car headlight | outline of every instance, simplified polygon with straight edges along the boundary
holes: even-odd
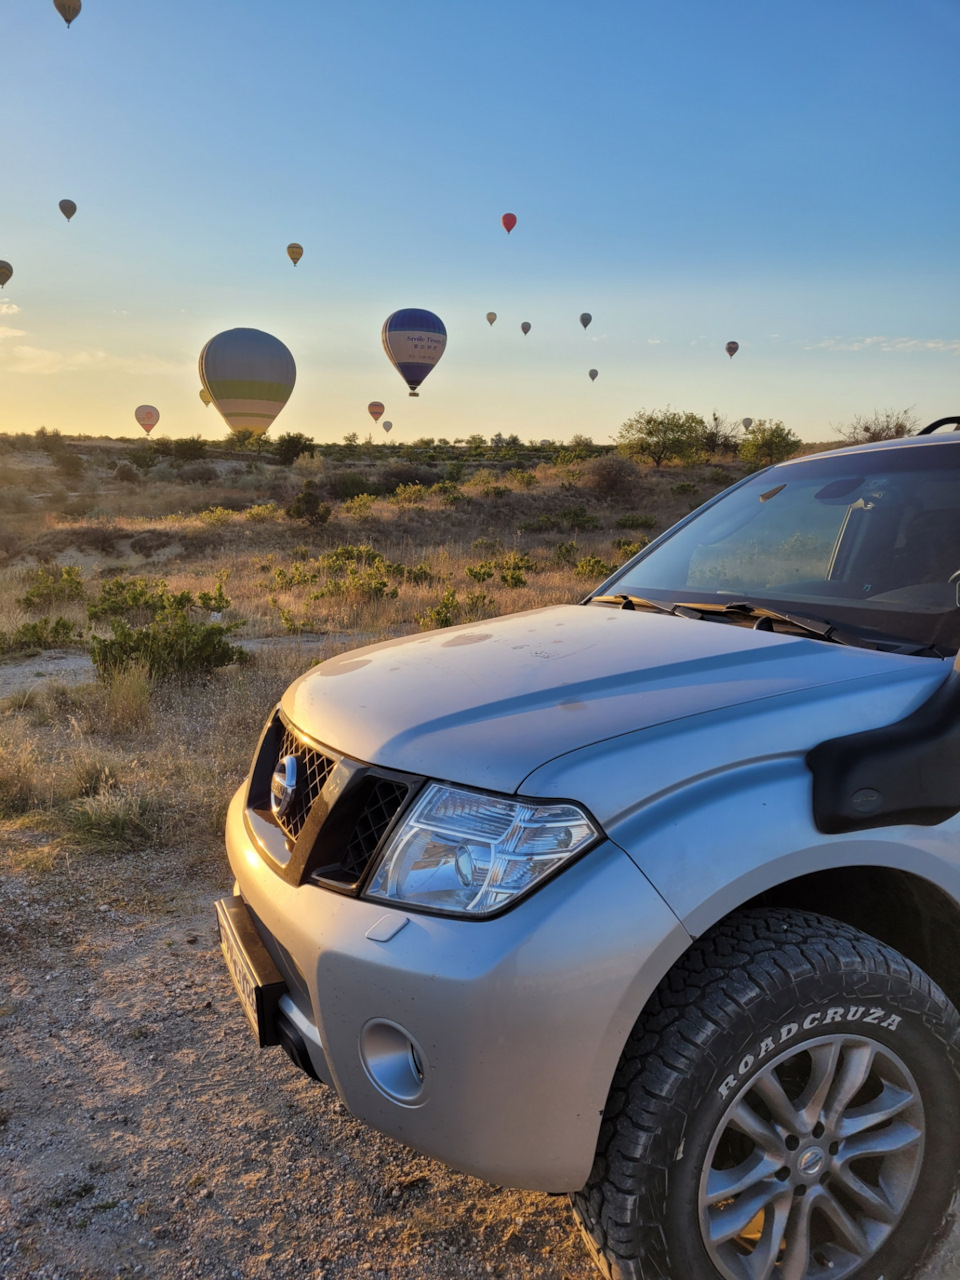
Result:
[[[512,799],[434,783],[427,788],[392,835],[365,896],[398,903],[417,905],[444,913],[475,917],[489,915],[530,891],[545,878],[600,837],[600,831],[581,809],[569,803],[541,803]]]

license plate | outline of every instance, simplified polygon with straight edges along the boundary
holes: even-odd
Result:
[[[226,964],[241,1003],[260,1046],[264,1047],[280,1043],[276,1027],[276,1013],[280,998],[286,991],[284,980],[261,939],[248,909],[242,898],[236,896],[219,900],[215,903],[221,946]]]

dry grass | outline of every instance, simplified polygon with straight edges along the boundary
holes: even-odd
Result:
[[[17,455],[18,482],[33,504],[28,514],[0,510],[0,631],[11,632],[38,613],[16,603],[36,580],[36,566],[78,565],[87,599],[53,603],[49,609],[90,630],[85,606],[115,576],[163,578],[172,591],[209,592],[221,578],[231,602],[223,621],[243,620],[239,638],[259,641],[253,662],[191,684],[154,686],[144,669],[131,668],[106,681],[79,687],[53,683],[7,700],[0,710],[0,826],[30,820],[57,834],[64,850],[128,853],[146,848],[184,850],[200,862],[219,851],[226,804],[245,773],[259,729],[285,686],[317,657],[422,628],[578,600],[625,554],[639,527],[652,537],[722,486],[726,474],[710,468],[647,470],[598,459],[585,466],[539,463],[534,471],[481,464],[436,491],[416,478],[430,471],[396,460],[392,474],[404,484],[395,497],[337,500],[326,490],[333,517],[319,528],[288,519],[281,512],[305,481],[351,490],[382,487],[387,471],[365,472],[302,457],[292,469],[226,461],[211,468],[217,482],[183,484],[186,472],[161,463],[139,483],[116,481],[101,454],[84,445],[85,463],[77,494],[49,509],[57,470],[45,455]],[[270,648],[270,637],[285,637],[284,647]]]

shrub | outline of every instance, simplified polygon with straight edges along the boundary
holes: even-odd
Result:
[[[444,480],[434,484],[429,488],[429,493],[438,497],[442,506],[454,506],[467,500],[456,483],[451,480]]]
[[[533,532],[576,532],[593,530],[599,527],[599,519],[586,511],[584,505],[560,510],[552,514],[544,514],[523,522],[519,526],[522,531]]]
[[[308,526],[316,528],[320,527],[327,523],[332,513],[330,506],[322,502],[314,484],[307,480],[302,491],[285,510],[286,516],[291,519],[299,519],[304,521]],[[252,518],[248,511],[248,518]],[[265,516],[260,518],[274,518]]]
[[[36,650],[43,650],[82,645],[82,634],[76,624],[59,615],[53,621],[48,617],[42,617],[35,621],[22,624],[11,633],[0,632],[0,654]]]
[[[623,559],[629,559],[639,553],[643,548],[649,544],[650,539],[646,537],[642,537],[634,541],[626,538],[615,539],[614,544],[615,549],[620,552]]]
[[[440,597],[436,605],[429,609],[423,615],[416,615],[415,620],[423,631],[448,627],[457,623],[461,608],[455,590],[451,588],[446,591]]]
[[[615,439],[621,453],[628,457],[647,460],[659,469],[663,463],[675,460],[691,462],[704,457],[704,435],[707,429],[704,419],[700,415],[671,409],[669,405],[665,410],[650,410],[642,409],[622,424]]]
[[[379,487],[370,477],[358,470],[343,470],[329,474],[327,481],[327,489],[332,496],[342,501],[346,501],[360,495],[369,496],[372,489]]]
[[[576,541],[570,541],[568,542],[558,542],[555,554],[558,562],[564,564],[572,564],[577,554],[578,548]]]
[[[201,674],[233,663],[247,661],[244,649],[229,643],[227,637],[243,624],[202,623],[191,620],[185,610],[170,606],[145,626],[134,628],[122,618],[114,618],[111,623],[113,634],[110,638],[92,638],[91,657],[101,679],[109,678],[113,673],[135,664],[143,666],[154,680]]]
[[[465,570],[466,574],[473,580],[479,584],[489,580],[494,576],[494,569],[493,565],[485,561],[475,565],[467,566]]]
[[[615,519],[614,528],[625,529],[654,529],[658,522],[655,517],[648,514],[629,513]]]
[[[901,410],[875,410],[871,416],[857,415],[847,424],[841,426],[837,429],[842,438],[850,444],[858,444],[903,438],[917,433],[920,423],[915,413],[909,407]]]
[[[709,474],[707,478],[708,482],[725,487],[734,483],[736,478],[719,467],[715,467]]]
[[[158,837],[160,826],[159,813],[140,797],[115,789],[108,789],[78,800],[69,810],[67,821],[68,830],[78,844],[104,852],[131,852],[148,847]]]
[[[244,513],[244,518],[249,521],[257,523],[278,520],[283,513],[276,502],[272,501],[262,504],[255,504],[247,508]],[[285,514],[290,514],[290,508]],[[296,514],[290,518],[297,518]],[[329,516],[329,507],[326,508]]]
[[[780,421],[771,423],[764,420],[756,421],[745,433],[739,448],[740,455],[750,466],[752,470],[758,470],[785,460],[802,448],[802,441]]]
[[[480,552],[498,552],[502,547],[502,543],[500,539],[494,539],[486,537],[479,537],[471,543],[473,549]]]
[[[173,594],[169,592],[165,581],[159,578],[151,583],[144,578],[125,579],[115,578],[107,581],[101,586],[98,598],[88,606],[88,616],[91,621],[103,619],[123,618],[128,621],[143,622],[155,618],[168,607],[186,609],[194,602],[189,592]]]
[[[272,453],[283,465],[291,465],[303,454],[308,454],[312,457],[315,453],[317,443],[301,433],[285,433],[276,438],[272,446]]]
[[[180,468],[178,478],[185,483],[196,483],[204,486],[215,482],[218,478],[218,473],[215,467],[205,461],[193,461]]]
[[[609,565],[598,556],[592,555],[582,558],[577,565],[574,573],[579,577],[604,580],[618,566]]]
[[[142,731],[149,726],[151,715],[151,698],[154,686],[154,681],[146,664],[134,661],[109,673],[97,687],[90,709],[91,730],[114,735],[123,735]]]
[[[222,506],[215,507],[203,510],[198,513],[199,519],[205,523],[216,527],[220,527],[232,521],[236,513],[229,509]]]
[[[141,484],[141,477],[137,468],[128,461],[124,461],[119,463],[113,473],[113,478],[121,483],[132,484]]]
[[[15,601],[22,608],[32,611],[86,599],[81,568],[75,565],[62,566],[41,564],[25,575],[28,587],[25,593]]]
[[[402,486],[418,484],[428,486],[437,481],[437,472],[431,467],[410,462],[398,461],[390,464],[381,471],[379,483],[375,487],[384,493],[392,493]],[[365,488],[370,489],[369,482],[365,482]]]
[[[375,500],[375,496],[366,492],[360,493],[344,502],[342,508],[343,514],[352,519],[362,521],[370,518]]]
[[[427,494],[427,489],[422,484],[417,483],[399,485],[390,498],[390,501],[401,507],[407,507],[422,506]]]
[[[529,489],[537,486],[539,482],[536,476],[532,472],[519,468],[513,468],[508,473],[508,478],[510,479],[522,489]]]
[[[580,484],[598,497],[608,501],[623,500],[635,493],[641,477],[638,467],[630,458],[618,453],[610,453],[589,459],[584,466]]]
[[[681,481],[671,487],[671,493],[677,496],[698,494],[700,491],[698,486],[694,483],[690,481]]]
[[[207,443],[199,436],[195,436],[164,442],[170,445],[169,454],[178,461],[189,462],[203,459],[207,454]],[[156,441],[157,452],[161,452],[161,441]]]
[[[56,466],[59,473],[63,478],[69,481],[77,481],[81,479],[85,470],[85,460],[79,453],[60,452],[55,458]]]

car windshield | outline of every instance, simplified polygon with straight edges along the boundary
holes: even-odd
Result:
[[[726,495],[634,561],[594,597],[633,596],[654,602],[721,607],[740,602],[829,622],[871,636],[898,638],[945,654],[957,652],[960,642],[960,441],[932,441],[895,447],[819,455],[767,469]]]

